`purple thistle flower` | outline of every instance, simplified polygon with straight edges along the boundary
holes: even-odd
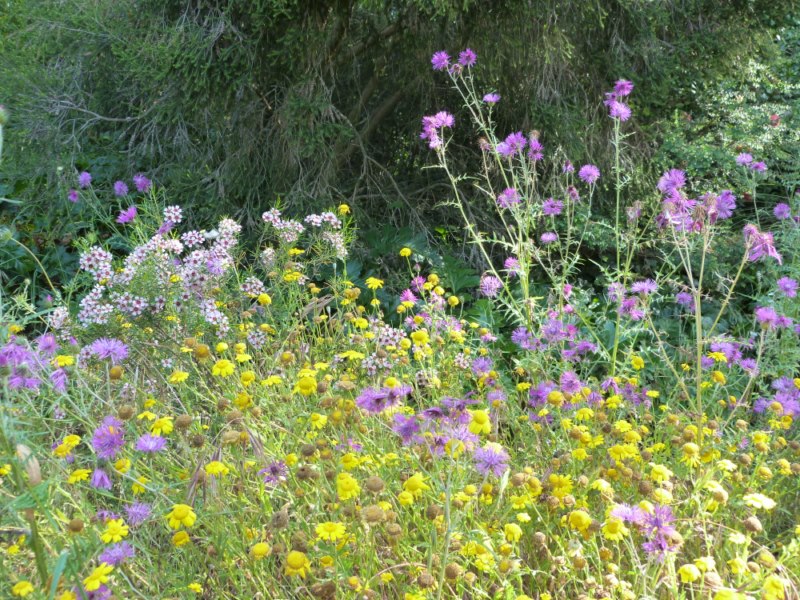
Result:
[[[476,54],[471,48],[467,48],[459,53],[458,64],[466,68],[472,67],[476,64],[477,58]]]
[[[128,195],[128,185],[123,181],[119,180],[114,183],[113,187],[114,193],[117,197],[123,197]]]
[[[571,371],[566,371],[561,374],[559,381],[560,386],[563,391],[569,394],[576,394],[582,390],[583,384],[575,372]]]
[[[780,264],[782,264],[782,257],[777,251],[774,244],[774,238],[772,232],[759,232],[758,228],[754,225],[748,224],[743,229],[744,236],[748,251],[748,261],[755,262],[764,257],[772,257]]]
[[[516,189],[512,188],[506,188],[497,198],[497,205],[502,208],[508,209],[513,205],[519,204],[520,200],[520,197]]]
[[[628,121],[632,114],[630,107],[626,104],[617,100],[613,100],[609,105],[609,116],[612,118],[617,118],[623,122]]]
[[[527,144],[527,140],[521,131],[517,131],[508,135],[504,141],[497,144],[496,151],[503,157],[510,158],[522,152]]]
[[[497,277],[490,275],[484,275],[480,281],[480,293],[487,298],[495,298],[503,287],[502,281]]]
[[[563,210],[563,203],[559,200],[554,200],[553,198],[549,198],[545,200],[542,206],[542,211],[545,216],[556,216],[561,214]]]
[[[757,307],[754,312],[756,320],[764,327],[770,329],[777,328],[779,320],[779,315],[772,307]]]
[[[134,175],[133,180],[135,186],[138,192],[143,193],[147,192],[151,188],[152,182],[146,177],[142,173]]]
[[[388,408],[395,405],[403,398],[409,395],[412,391],[411,386],[399,386],[394,388],[385,387],[380,389],[368,388],[364,389],[360,395],[356,398],[356,405],[363,410],[372,413],[379,413]]]
[[[745,152],[738,154],[735,160],[738,165],[743,166],[749,165],[754,160],[751,154]]]
[[[125,343],[115,338],[97,338],[89,347],[89,352],[98,359],[110,359],[113,364],[117,364],[123,360],[128,356],[128,348]]]
[[[568,160],[567,159],[562,167],[562,172],[565,174],[574,172],[574,165]]]
[[[68,200],[73,203],[77,203],[79,199],[78,191],[74,189],[70,189],[68,193]]]
[[[767,170],[767,166],[765,162],[761,161],[757,161],[759,162],[754,162],[749,165],[751,170],[758,172],[764,172]]]
[[[450,63],[450,58],[449,54],[445,51],[438,51],[433,54],[431,61],[433,70],[439,71],[447,69]]]
[[[270,486],[276,486],[286,481],[288,470],[287,465],[282,461],[274,461],[258,472],[263,478],[264,484]]]
[[[782,277],[777,281],[777,285],[779,289],[783,294],[785,296],[789,298],[793,298],[797,296],[798,285],[797,281],[789,277]]]
[[[112,487],[112,483],[108,475],[104,470],[100,468],[96,468],[93,472],[90,480],[90,484],[93,488],[98,489],[110,490]]]
[[[500,444],[488,442],[484,447],[476,449],[473,454],[473,458],[475,462],[477,471],[482,475],[485,476],[491,473],[498,477],[502,476],[508,468],[509,455]]]
[[[635,294],[639,294],[645,296],[656,292],[657,288],[656,282],[650,279],[645,280],[636,282],[631,285],[631,293]]]
[[[630,94],[634,88],[634,84],[628,80],[621,79],[616,81],[614,89],[614,93],[618,96],[626,96]]]
[[[736,198],[731,190],[722,190],[716,200],[716,210],[718,219],[727,219],[731,217],[736,206]]]
[[[594,184],[600,177],[600,171],[596,165],[588,164],[581,167],[578,174],[579,178],[583,181],[588,184]]]
[[[134,204],[126,209],[122,210],[117,217],[116,222],[120,224],[126,224],[132,222],[136,218],[137,214],[137,209]]]
[[[478,357],[473,360],[471,367],[473,374],[479,377],[488,374],[492,370],[493,366],[493,362],[490,358],[486,357]]]
[[[407,416],[400,413],[397,413],[393,415],[394,424],[392,430],[401,437],[403,445],[409,445],[415,441],[420,428],[415,415]]]
[[[127,517],[126,522],[132,527],[138,526],[145,522],[149,517],[151,513],[151,507],[149,504],[140,502],[135,502],[125,507]]]
[[[685,186],[686,180],[684,171],[677,169],[671,169],[663,174],[659,180],[657,187],[663,194],[671,194],[674,190],[683,188]]]
[[[520,265],[519,261],[515,256],[510,256],[505,259],[504,264],[504,269],[508,272],[510,276],[514,276],[519,273]]]
[[[167,441],[166,439],[160,436],[149,434],[143,434],[137,441],[135,447],[137,451],[148,453],[156,453],[161,451],[166,447]]]
[[[787,219],[791,217],[791,209],[789,205],[785,203],[778,203],[774,208],[774,215],[777,219],[782,220]]]
[[[78,184],[80,188],[84,189],[88,188],[91,184],[92,178],[91,174],[86,171],[82,171],[78,176]]]
[[[541,243],[545,245],[550,244],[557,241],[558,237],[557,233],[553,232],[544,232],[540,237]]]
[[[528,142],[528,150],[527,155],[528,159],[534,162],[538,161],[543,159],[543,152],[544,148],[538,138],[532,135],[531,135]]]
[[[92,441],[92,445],[98,457],[102,459],[109,460],[114,459],[124,445],[124,431],[122,428],[122,423],[115,416],[107,416],[102,422],[102,424],[94,430]]]
[[[107,547],[103,551],[98,557],[98,561],[102,563],[106,563],[112,566],[116,566],[135,556],[135,550],[128,542],[124,541]]]
[[[500,101],[501,97],[498,93],[488,93],[483,96],[483,102],[484,102],[490,105],[494,105]]]

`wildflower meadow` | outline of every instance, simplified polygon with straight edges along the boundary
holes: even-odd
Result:
[[[0,597],[43,600],[304,598],[553,600],[558,599],[788,600],[800,597],[800,304],[800,195],[761,197],[758,185],[770,173],[771,157],[744,146],[729,159],[730,182],[712,186],[675,164],[643,191],[633,184],[628,168],[637,118],[637,81],[613,80],[593,102],[610,130],[605,159],[569,154],[543,132],[497,125],[505,105],[525,100],[483,78],[481,56],[468,49],[434,52],[423,76],[447,90],[448,103],[419,116],[419,169],[444,177],[440,208],[461,224],[458,238],[472,249],[482,270],[467,282],[411,245],[395,247],[372,269],[356,269],[351,258],[360,228],[358,207],[346,201],[303,213],[270,199],[257,223],[231,218],[199,223],[176,195],[143,172],[115,182],[87,169],[66,173],[66,201],[97,229],[72,241],[80,251],[77,275],[66,283],[43,280],[45,304],[18,293],[0,297]],[[0,243],[39,257],[4,227]],[[599,206],[600,188],[609,191],[610,209]],[[590,251],[599,235],[608,242],[601,254]],[[491,214],[496,227],[485,228],[479,213]],[[15,116],[3,111],[0,128]]]

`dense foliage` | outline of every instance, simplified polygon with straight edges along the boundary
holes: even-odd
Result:
[[[454,99],[447,88],[433,83],[419,67],[434,50],[457,39],[481,54],[486,83],[510,99],[496,114],[500,127],[539,131],[548,148],[562,147],[575,161],[591,158],[603,169],[610,165],[607,125],[595,101],[607,82],[623,76],[637,81],[637,125],[627,171],[637,191],[646,194],[663,168],[682,165],[697,179],[730,179],[724,169],[739,144],[773,156],[769,193],[784,193],[787,181],[797,180],[795,119],[798,93],[794,82],[800,63],[794,2],[693,0],[678,2],[567,2],[550,0],[487,2],[440,0],[302,2],[278,0],[36,2],[4,0],[0,18],[0,76],[5,102],[14,116],[6,131],[14,150],[7,153],[0,181],[0,195],[20,204],[3,203],[3,219],[16,225],[18,239],[35,248],[55,280],[64,283],[78,266],[73,241],[93,227],[66,199],[76,173],[85,169],[109,183],[141,170],[172,191],[200,224],[229,213],[242,220],[248,235],[261,212],[278,199],[292,213],[348,201],[371,236],[407,244],[419,233],[427,238],[416,246],[441,267],[448,254],[477,269],[486,268],[480,256],[462,244],[457,220],[439,204],[449,196],[447,181],[419,167],[425,163],[415,139],[418,116]],[[1,258],[15,289],[40,270],[24,252],[4,252]],[[584,247],[592,259],[608,251],[610,240],[602,235]],[[613,202],[613,192],[600,185],[597,208],[607,213]],[[371,266],[379,259],[371,243],[356,252]],[[456,143],[473,148],[477,141],[465,130]],[[499,224],[478,211],[481,226],[491,230]],[[781,122],[765,136],[772,112]]]

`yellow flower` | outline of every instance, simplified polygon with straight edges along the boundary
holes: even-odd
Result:
[[[112,519],[106,522],[106,529],[101,535],[102,541],[107,544],[119,542],[129,534],[129,527],[125,524],[123,519]]]
[[[310,568],[310,562],[304,553],[293,550],[286,557],[284,574],[288,576],[298,576],[302,578],[306,577],[307,572]]]
[[[683,583],[692,583],[698,580],[702,576],[701,572],[698,567],[691,563],[687,563],[680,567],[677,572],[680,578]]]
[[[179,370],[175,370],[169,377],[169,382],[173,384],[180,383],[187,380],[189,376],[189,373],[184,371]]]
[[[113,571],[113,566],[106,563],[102,563],[97,567],[96,567],[88,577],[83,580],[83,584],[86,591],[94,591],[99,590],[100,586],[108,582],[110,573]]]
[[[315,529],[318,539],[335,542],[345,536],[346,532],[346,528],[344,524],[339,522],[326,522],[317,525]]]
[[[770,575],[764,580],[762,600],[784,600],[785,596],[785,585],[784,580],[776,575]]]
[[[162,417],[156,420],[151,426],[151,432],[156,435],[166,435],[170,434],[173,430],[173,426],[172,417],[166,416],[168,417]]]
[[[683,456],[681,457],[680,462],[684,463],[690,468],[696,467],[700,462],[700,449],[698,445],[691,442],[687,442],[682,447],[682,452]]]
[[[630,532],[622,520],[611,516],[602,527],[602,532],[604,537],[612,541],[620,541]]]
[[[185,504],[175,504],[170,512],[167,516],[169,522],[169,526],[173,529],[180,529],[181,526],[190,527],[196,522],[196,515],[192,508]]]
[[[272,375],[261,381],[261,385],[268,387],[272,387],[281,383],[283,379],[277,375]]]
[[[89,479],[90,469],[75,469],[69,476],[67,482],[73,484],[81,481],[85,481]]]
[[[202,585],[196,582],[195,582],[188,584],[187,588],[191,591],[197,594],[199,594],[203,593],[203,589]]]
[[[348,204],[344,203],[338,206],[337,210],[339,215],[346,215],[351,213],[351,209]]]
[[[294,390],[302,395],[307,397],[313,394],[317,391],[317,382],[314,377],[302,377],[297,383]]]
[[[401,506],[409,506],[414,504],[414,498],[413,494],[407,491],[403,491],[398,494],[397,499]]]
[[[74,365],[75,361],[74,357],[69,355],[57,355],[54,360],[55,365],[60,368]]]
[[[234,373],[235,368],[234,364],[230,361],[226,359],[222,359],[217,361],[214,365],[212,369],[212,375],[220,377],[228,377]]]
[[[372,277],[367,278],[365,283],[369,289],[374,291],[383,287],[384,281],[380,279]]]
[[[60,595],[58,596],[58,600],[78,600],[78,598],[76,594],[70,590],[67,590]]]
[[[634,369],[638,371],[639,370],[643,369],[645,365],[644,361],[640,356],[636,355],[635,355],[631,357],[631,364]]]
[[[228,474],[230,470],[228,466],[223,463],[219,461],[211,461],[205,466],[204,470],[208,475],[217,476],[224,476]]]
[[[148,478],[142,475],[132,484],[132,490],[135,495],[143,494],[147,489],[143,486],[149,482]]]
[[[769,511],[775,508],[777,502],[763,494],[757,493],[743,495],[743,500],[746,505],[757,509],[761,509]]]
[[[661,483],[669,480],[673,475],[673,473],[670,469],[663,465],[652,463],[650,463],[651,468],[650,477],[653,481],[657,483]]]
[[[746,596],[745,594],[732,589],[719,589],[714,595],[712,600],[745,600]]]
[[[412,332],[410,337],[414,343],[419,346],[423,346],[427,344],[430,340],[428,332],[424,329]]]
[[[480,409],[467,411],[471,414],[471,419],[468,427],[470,432],[476,435],[482,434],[487,435],[491,432],[491,422],[488,411]]]
[[[339,473],[336,480],[337,488],[337,493],[340,500],[346,500],[357,497],[361,490],[357,480],[348,473]]]
[[[310,422],[311,426],[315,429],[320,430],[326,426],[327,420],[327,416],[317,413],[313,413],[310,417]]]
[[[12,595],[19,597],[24,597],[34,592],[34,587],[30,582],[26,581],[19,581],[11,588]]]
[[[253,558],[258,559],[263,559],[264,557],[268,556],[271,550],[270,546],[264,542],[258,542],[252,546],[250,550],[250,554]]]
[[[423,475],[418,472],[407,479],[403,484],[403,490],[413,494],[416,499],[422,496],[423,491],[430,490],[429,486],[425,483]]]
[[[585,534],[592,522],[591,516],[583,510],[573,510],[568,517],[568,521],[571,528]]]
[[[272,300],[269,294],[265,293],[260,293],[257,298],[257,302],[262,306],[266,306],[271,305],[272,301]]]
[[[509,523],[504,525],[504,533],[505,539],[509,542],[517,542],[521,539],[522,535],[522,530],[520,526],[514,523]]]
[[[398,254],[402,257],[407,257],[411,256],[412,252],[411,248],[406,247],[402,247]]]
[[[175,547],[180,547],[185,545],[191,542],[191,539],[187,531],[182,530],[176,532],[172,537],[172,542]]]
[[[573,485],[571,479],[568,475],[564,476],[553,473],[549,475],[548,479],[551,489],[552,494],[560,500],[564,498],[567,495],[571,493]]]

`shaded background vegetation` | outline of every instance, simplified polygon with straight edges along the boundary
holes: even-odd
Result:
[[[78,261],[72,242],[96,226],[65,198],[79,170],[90,170],[99,186],[143,172],[150,176],[201,226],[220,214],[235,216],[254,232],[260,214],[279,200],[288,212],[304,212],[347,201],[355,210],[362,228],[359,268],[375,270],[402,245],[409,245],[468,281],[483,267],[464,242],[457,216],[439,206],[451,191],[438,172],[424,169],[430,152],[417,139],[422,114],[459,107],[442,77],[430,73],[430,55],[441,48],[455,52],[468,45],[478,53],[481,85],[504,96],[497,113],[501,132],[537,129],[548,151],[561,146],[575,162],[591,161],[608,171],[608,125],[601,97],[612,81],[622,77],[636,82],[634,131],[627,156],[631,198],[653,197],[653,182],[662,169],[678,165],[705,186],[732,179],[732,157],[743,148],[768,158],[771,171],[758,196],[768,205],[786,197],[800,181],[797,111],[800,100],[800,29],[796,0],[661,0],[494,0],[295,1],[287,0],[0,0],[0,100],[12,111],[0,175],[1,221],[12,224],[15,237],[39,253],[55,282],[68,280]],[[17,246],[0,249],[4,285],[17,289],[27,278],[36,283],[36,264]],[[463,170],[474,170],[476,139],[467,126],[455,128]],[[476,196],[474,216],[483,228],[492,228],[491,214]],[[612,239],[592,238],[586,252],[600,257]],[[647,255],[637,270],[647,272]]]

